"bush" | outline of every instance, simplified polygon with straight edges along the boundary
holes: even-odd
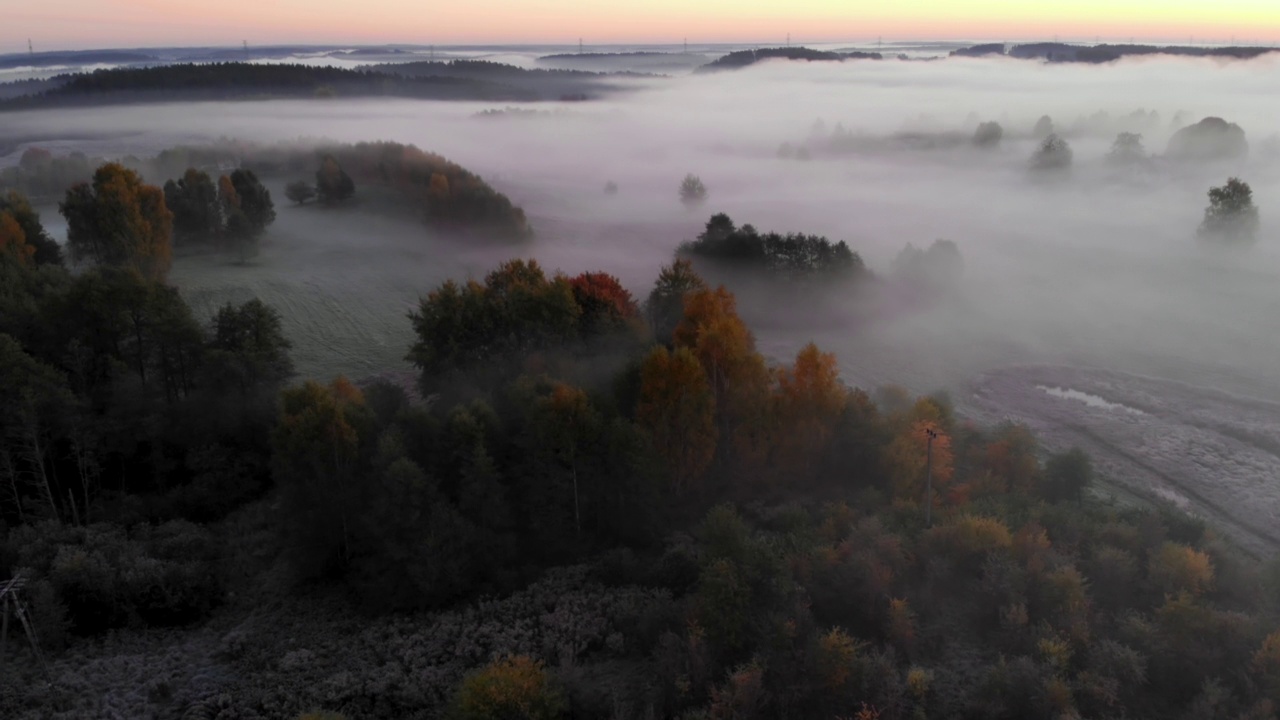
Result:
[[[563,717],[568,707],[559,688],[543,668],[542,663],[525,656],[517,655],[492,662],[486,667],[467,676],[456,693],[450,715],[457,720],[550,720]]]
[[[20,565],[31,568],[34,580],[47,580],[53,594],[40,602],[50,609],[48,621],[56,623],[56,608],[65,606],[71,629],[78,634],[89,635],[134,623],[157,626],[182,625],[204,617],[222,598],[221,582],[214,568],[218,553],[211,533],[187,521],[173,521],[154,528],[142,524],[128,533],[121,527],[99,524],[86,527],[64,527],[51,522],[17,529],[10,541],[17,549]]]

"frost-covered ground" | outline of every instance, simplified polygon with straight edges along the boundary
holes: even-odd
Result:
[[[1280,549],[1280,404],[1155,378],[1093,368],[1031,365],[987,373],[975,381],[969,410],[991,422],[1007,418],[1029,424],[1045,444],[1059,450],[1076,444],[1090,453],[1099,472],[1120,491],[1137,497],[1169,501],[1211,521],[1249,552],[1266,557]]]

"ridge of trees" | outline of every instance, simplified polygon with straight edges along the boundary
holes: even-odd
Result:
[[[721,213],[711,217],[696,240],[682,243],[676,255],[697,258],[731,267],[760,271],[776,279],[800,282],[819,279],[858,279],[869,274],[858,253],[851,251],[843,240],[833,243],[825,237],[792,233],[784,235],[774,232],[761,234],[749,224],[739,228],[728,215]]]
[[[705,65],[700,66],[695,72],[710,72],[743,68],[768,59],[777,59],[815,61],[832,61],[839,62],[862,59],[882,60],[883,54],[856,51],[850,52],[839,52],[821,51],[803,47],[777,47],[745,50],[731,52]]]

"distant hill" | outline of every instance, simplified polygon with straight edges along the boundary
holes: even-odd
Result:
[[[1076,45],[1056,42],[1019,44],[1008,48],[1003,44],[981,44],[953,51],[950,56],[967,57],[1007,56],[1018,59],[1044,60],[1050,62],[1106,63],[1132,56],[1167,55],[1176,56],[1248,59],[1276,51],[1273,47],[1208,47],[1162,46],[1127,44]]]
[[[39,83],[0,85],[0,110],[152,102],[329,97],[396,97],[439,100],[532,101],[563,99],[586,100],[606,91],[620,89],[620,84],[607,82],[608,75],[562,70],[531,70],[481,61],[455,61],[380,65],[358,70],[291,64],[265,64],[234,62],[117,68],[61,76]]]
[[[697,72],[711,72],[744,68],[764,60],[773,59],[838,62],[856,59],[866,59],[879,60],[884,58],[881,53],[853,52],[834,52],[814,50],[806,47],[780,47],[778,48],[765,48],[732,52],[697,69]]]

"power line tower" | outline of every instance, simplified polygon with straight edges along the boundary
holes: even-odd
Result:
[[[244,58],[246,62],[249,60],[249,50],[247,40],[243,41],[243,48]]]
[[[578,54],[583,54],[584,50],[583,40],[580,36],[578,48]]]

